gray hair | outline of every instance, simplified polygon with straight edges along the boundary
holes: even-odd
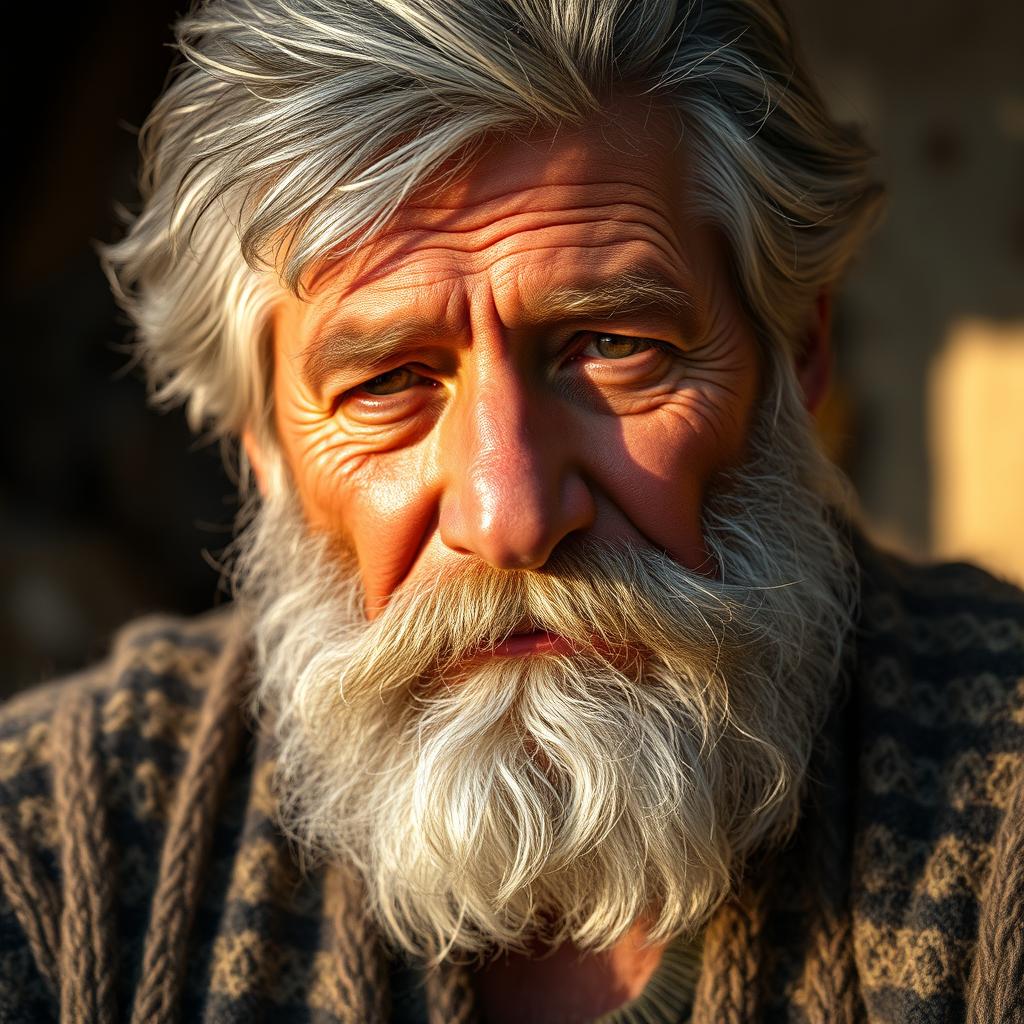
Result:
[[[325,259],[342,257],[379,229],[413,189],[461,156],[469,157],[485,134],[513,133],[591,118],[617,89],[637,91],[674,107],[690,137],[698,212],[718,226],[730,243],[736,285],[758,334],[778,363],[797,349],[816,295],[837,281],[880,212],[881,190],[868,177],[870,153],[856,130],[834,123],[795,53],[788,25],[773,0],[264,0],[213,0],[200,4],[176,26],[182,61],[140,133],[142,210],[122,241],[104,249],[104,261],[117,296],[137,325],[140,351],[157,405],[185,404],[191,426],[228,439],[248,427],[270,440],[269,315],[283,286],[298,292],[303,273]]]

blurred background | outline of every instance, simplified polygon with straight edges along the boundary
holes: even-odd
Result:
[[[159,92],[170,64],[170,28],[183,0],[97,0],[42,23],[26,8],[16,13],[7,38],[47,49],[36,79],[8,90],[8,184],[1,278],[8,388],[0,405],[0,695],[81,666],[103,654],[113,631],[129,618],[154,609],[194,613],[223,600],[214,563],[229,539],[236,506],[216,449],[196,445],[179,413],[158,416],[146,409],[144,384],[130,363],[128,326],[113,305],[93,245],[116,236],[115,201],[134,206],[135,130]],[[809,62],[837,116],[862,123],[879,154],[878,174],[890,187],[889,213],[836,303],[837,379],[820,421],[828,445],[856,484],[870,529],[881,542],[917,557],[966,557],[1024,585],[1024,55],[1024,5],[1017,0],[859,0],[785,0]]]

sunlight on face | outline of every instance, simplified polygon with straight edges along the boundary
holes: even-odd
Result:
[[[382,234],[352,259],[323,268],[310,282],[310,300],[283,299],[274,316],[275,428],[308,522],[355,556],[371,618],[407,580],[439,577],[472,555],[497,568],[538,568],[569,534],[645,543],[691,569],[710,570],[699,515],[714,475],[742,460],[759,385],[757,343],[731,289],[720,243],[688,208],[685,150],[672,144],[680,130],[667,114],[635,99],[617,103],[609,117],[576,130],[495,143],[460,180],[415,194]]]
[[[378,922],[407,951],[432,956],[521,945],[531,936],[607,949],[646,914],[656,941],[698,926],[729,887],[734,865],[760,844],[780,841],[796,821],[804,769],[833,688],[853,598],[848,551],[827,510],[834,472],[821,458],[791,365],[765,361],[732,288],[721,243],[690,209],[685,151],[665,143],[679,130],[667,115],[630,101],[582,130],[494,143],[460,179],[418,192],[357,256],[322,267],[306,282],[309,300],[283,300],[275,315],[275,425],[287,465],[241,543],[241,595],[249,609],[261,683],[258,700],[278,744],[282,826],[311,852],[359,866]]]

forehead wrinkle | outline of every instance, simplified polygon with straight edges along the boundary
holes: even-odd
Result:
[[[595,196],[593,190],[588,190],[577,199],[561,195],[551,202],[533,207],[520,202],[498,211],[491,210],[474,217],[475,207],[452,208],[449,216],[435,219],[428,216],[421,218],[408,217],[377,237],[380,242],[405,235],[449,235],[456,237],[479,236],[478,245],[469,245],[470,250],[486,248],[494,237],[553,227],[612,221],[636,222],[656,229],[672,225],[672,210],[657,201],[656,194],[628,196],[620,192],[609,192],[607,198]],[[421,212],[430,213],[435,211],[425,207]]]
[[[552,190],[545,184],[503,191],[471,207],[405,204],[389,227],[370,241],[346,268],[336,267],[348,281],[341,291],[350,297],[367,285],[387,292],[439,288],[447,290],[453,283],[488,274],[495,289],[510,272],[501,265],[555,249],[586,266],[594,266],[586,250],[641,244],[654,249],[654,259],[627,272],[631,282],[590,281],[581,284],[571,280],[542,299],[535,311],[526,311],[526,320],[563,320],[573,317],[609,318],[656,309],[692,327],[699,318],[693,297],[669,279],[664,269],[650,270],[663,262],[681,270],[686,269],[672,215],[658,192],[634,182],[622,182],[641,194],[627,197],[615,193],[611,182],[568,184],[560,183]],[[414,316],[411,307],[400,324],[386,324],[377,329],[340,323],[321,329],[300,355],[303,380],[318,393],[330,374],[342,370],[371,371],[415,340],[437,337],[441,317]],[[493,210],[510,196],[522,201],[507,213]],[[448,221],[441,230],[425,226],[431,221]],[[609,200],[595,202],[594,188],[600,189]],[[514,273],[523,278],[531,268],[519,266]],[[540,240],[546,231],[554,234],[550,244]],[[462,266],[444,266],[452,258]],[[383,260],[372,259],[383,247]]]
[[[687,264],[675,240],[644,224],[630,225],[627,233],[622,232],[623,223],[589,222],[587,232],[570,239],[556,235],[559,226],[520,232],[511,237],[504,238],[481,250],[457,250],[438,245],[431,245],[393,259],[384,265],[360,276],[352,288],[368,286],[387,292],[441,286],[488,276],[498,281],[511,275],[525,276],[531,273],[530,265],[508,266],[530,256],[543,261],[546,254],[561,253],[567,262],[574,260],[594,260],[590,254],[602,251],[611,254],[633,248],[648,248],[653,255],[649,262],[683,267]],[[542,231],[553,231],[550,238],[538,238]]]
[[[638,181],[603,179],[595,182],[551,182],[512,188],[478,200],[472,200],[444,205],[440,203],[408,201],[400,207],[379,237],[396,230],[403,230],[411,215],[435,214],[449,220],[470,220],[480,217],[480,227],[493,222],[495,215],[491,207],[506,206],[518,213],[535,213],[574,208],[601,207],[629,203],[650,208],[661,214],[656,205],[639,202],[633,198],[624,198],[633,189],[651,196],[661,198],[654,181],[645,184]],[[595,195],[600,201],[593,202]],[[605,194],[610,198],[603,200]]]
[[[576,208],[572,217],[564,208],[557,211],[563,215],[540,223],[531,222],[529,214],[516,213],[478,228],[464,229],[408,228],[381,236],[377,244],[386,251],[376,259],[364,261],[349,284],[350,290],[387,281],[390,275],[422,263],[452,256],[469,261],[460,273],[474,275],[510,256],[524,255],[548,248],[585,248],[644,241],[659,248],[668,258],[678,258],[678,242],[671,222],[663,213],[648,205],[621,202]],[[570,232],[549,243],[543,237],[545,233],[553,236],[558,232]],[[608,210],[618,211],[616,216],[609,215]],[[629,234],[616,234],[625,229]]]

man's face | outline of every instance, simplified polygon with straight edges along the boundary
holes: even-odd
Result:
[[[542,567],[561,540],[576,532],[611,541],[631,541],[663,551],[684,567],[713,573],[701,535],[701,508],[715,474],[741,461],[760,382],[756,342],[729,283],[721,244],[689,209],[686,164],[677,121],[645,101],[627,100],[587,127],[496,144],[456,182],[422,190],[405,203],[394,222],[357,256],[326,267],[307,281],[311,300],[283,299],[273,321],[276,430],[308,521],[356,558],[371,619],[404,582],[441,576],[470,556],[504,570]]]
[[[789,369],[767,362],[763,381],[754,337],[730,288],[720,246],[689,210],[686,167],[671,117],[633,101],[620,103],[605,122],[491,149],[456,183],[417,193],[369,246],[306,281],[312,301],[285,300],[275,319],[275,425],[297,495],[279,472],[239,546],[240,597],[249,606],[260,681],[257,697],[277,745],[282,826],[315,851],[360,868],[375,915],[394,941],[419,954],[521,947],[531,936],[607,948],[643,917],[656,941],[698,926],[729,888],[733,867],[757,847],[783,838],[796,820],[804,768],[830,696],[853,598],[847,548],[827,512],[831,481]]]

